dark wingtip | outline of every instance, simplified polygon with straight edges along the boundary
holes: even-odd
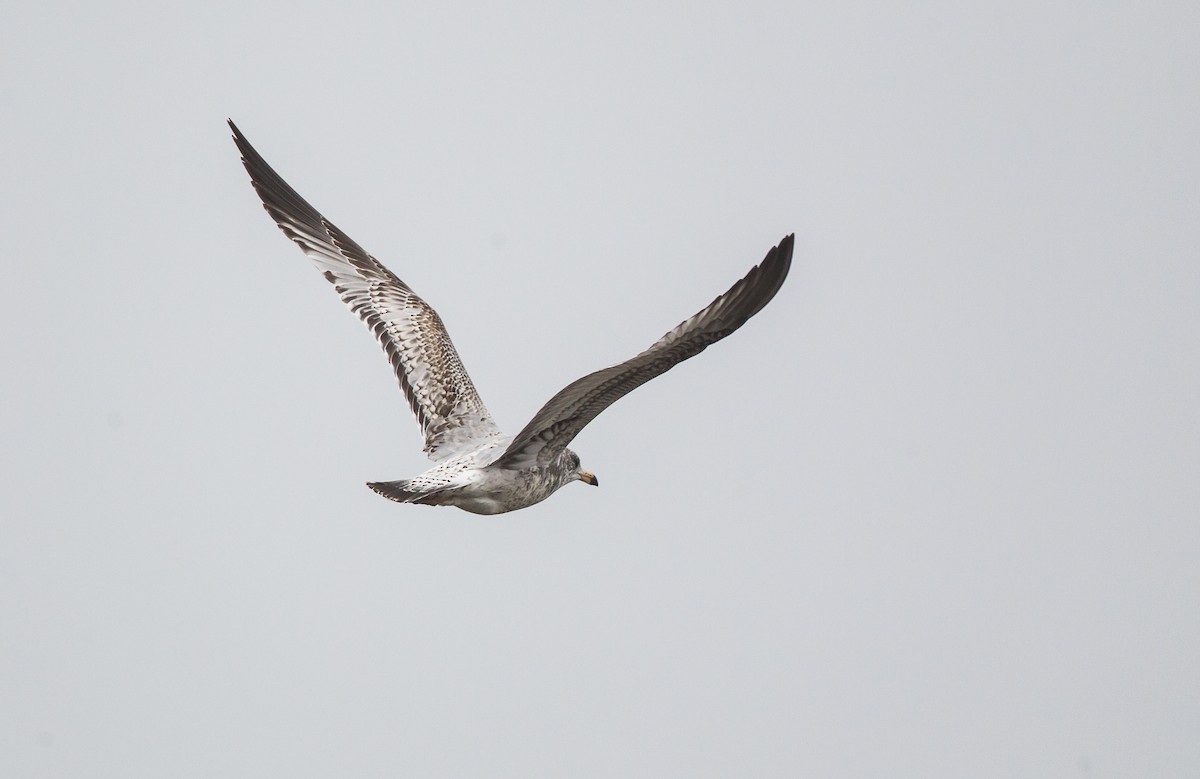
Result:
[[[227,123],[232,133],[232,137],[240,153],[243,164],[247,166],[247,170],[254,179],[253,171],[250,167],[252,158],[258,157],[257,153],[249,143],[243,134],[230,117],[227,121]]]
[[[764,259],[764,263],[773,259],[778,262],[783,262],[789,264],[793,254],[795,233],[790,233],[783,238],[777,245],[770,250]]]
[[[794,244],[795,237],[795,233],[790,233],[781,240],[780,247],[783,247],[789,256],[791,256]]]
[[[770,249],[762,261],[751,269],[744,279],[727,293],[743,299],[752,299],[738,318],[738,326],[760,311],[777,293],[782,286],[789,272],[794,248],[794,232],[786,236],[775,246]]]

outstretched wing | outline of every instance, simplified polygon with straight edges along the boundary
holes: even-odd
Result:
[[[494,464],[504,467],[516,468],[548,464],[600,413],[626,394],[732,333],[766,305],[780,288],[790,267],[795,235],[788,235],[768,253],[763,261],[707,307],[669,332],[645,351],[625,362],[590,374],[568,385],[543,406]]]
[[[403,282],[313,208],[268,165],[230,120],[230,128],[254,187],[271,217],[287,237],[294,241],[315,264],[354,313],[371,329],[386,353],[405,396],[425,436],[424,451],[436,461],[475,447],[479,442],[500,433],[476,391],[438,314]]]

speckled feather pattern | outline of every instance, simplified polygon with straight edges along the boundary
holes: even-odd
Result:
[[[434,461],[470,450],[481,440],[501,434],[474,387],[437,313],[404,283],[312,207],[272,169],[234,127],[234,137],[254,185],[266,209],[282,231],[314,262],[347,306],[369,327],[383,348],[424,435],[426,452]]]
[[[281,230],[315,263],[346,305],[370,328],[383,348],[424,435],[426,452],[436,464],[412,479],[367,484],[378,493],[396,502],[455,506],[477,514],[497,514],[534,505],[574,480],[597,484],[595,476],[581,469],[579,456],[566,447],[590,421],[621,397],[737,330],[771,300],[784,282],[790,268],[794,236],[788,235],[751,271],[703,310],[684,321],[634,358],[578,379],[552,397],[514,438],[502,435],[476,391],[438,314],[403,282],[313,208],[279,177],[230,122],[243,162],[266,209]]]
[[[409,480],[367,483],[369,487],[381,495],[397,502],[430,505],[453,505],[475,513],[487,514],[502,513],[530,506],[543,500],[563,486],[578,479],[579,458],[568,450],[548,465],[519,469],[491,467],[491,463],[507,442],[502,439],[486,445],[479,450],[454,457]]]

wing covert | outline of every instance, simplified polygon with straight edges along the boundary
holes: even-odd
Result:
[[[497,460],[496,465],[515,468],[547,464],[555,458],[581,430],[605,409],[633,390],[734,332],[771,300],[784,282],[790,267],[794,241],[794,234],[787,236],[739,281],[705,308],[670,331],[646,350],[627,361],[582,377],[561,390],[542,407]]]
[[[273,170],[244,137],[232,121],[228,121],[243,162],[264,207],[284,234],[301,248],[333,286],[343,301],[371,330],[383,348],[425,439],[424,451],[436,461],[471,448],[486,439],[500,434],[468,375],[438,314],[401,280],[312,207]]]

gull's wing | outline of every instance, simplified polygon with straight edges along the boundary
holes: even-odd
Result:
[[[589,422],[616,401],[638,387],[705,349],[709,345],[731,334],[767,304],[780,288],[790,268],[794,236],[790,234],[768,252],[764,260],[710,305],[669,332],[645,351],[625,362],[590,374],[568,385],[543,406],[494,464],[503,467],[516,468],[546,464],[553,460]]]
[[[263,159],[230,120],[233,136],[254,186],[267,211],[287,237],[296,243],[333,285],[343,301],[371,329],[385,351],[405,396],[425,435],[424,451],[435,461],[472,448],[485,439],[500,433],[473,385],[438,314],[397,277],[319,213],[290,187]]]

